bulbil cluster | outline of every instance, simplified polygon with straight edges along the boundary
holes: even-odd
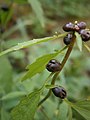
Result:
[[[52,88],[52,91],[55,96],[61,98],[61,99],[65,99],[67,95],[66,90],[62,87],[61,86],[59,87]]]
[[[71,32],[69,33],[65,36],[63,40],[66,45],[69,45],[71,42],[73,35],[74,32],[78,32],[81,36],[82,40],[85,42],[89,40],[90,40],[90,32],[87,28],[86,30],[86,23],[84,22],[77,22],[74,24],[70,22],[68,23],[63,26],[63,30],[67,32]]]
[[[61,68],[61,63],[58,61],[54,59],[53,59],[51,60],[50,60],[46,66],[46,69],[50,72],[56,72],[60,70]]]

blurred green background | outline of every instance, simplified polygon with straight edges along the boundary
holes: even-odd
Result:
[[[4,4],[8,5],[10,9],[9,12],[5,12],[0,9],[0,19],[2,19],[0,22],[0,49],[1,51],[11,47],[11,46],[15,45],[19,42],[21,42],[31,40],[34,38],[40,38],[53,35],[57,32],[59,33],[63,33],[62,27],[65,23],[69,22],[80,21],[84,21],[87,23],[87,27],[90,28],[90,0],[5,0],[0,0],[0,7]],[[43,83],[49,74],[50,73],[45,70],[41,73],[35,76],[31,79],[21,83],[20,79],[25,73],[26,72],[25,67],[33,62],[39,57],[43,55],[49,53],[53,53],[55,49],[56,50],[61,49],[64,45],[63,41],[64,40],[60,39],[59,40],[55,40],[51,42],[45,43],[28,48],[7,54],[7,55],[0,57],[0,120],[10,120],[10,113],[14,106],[16,106],[19,102],[22,97],[27,94],[40,87]],[[79,51],[76,45],[75,45],[74,49],[72,52],[70,57],[63,70],[59,76],[56,82],[57,85],[61,85],[66,88],[68,95],[68,99],[72,101],[73,102],[78,100],[90,98],[90,54],[84,47],[82,52]],[[37,110],[37,112],[35,116],[35,120],[61,120],[61,115],[63,116],[63,120],[68,120],[68,119],[64,117],[68,110],[67,105],[64,103],[61,104],[59,99],[55,98],[55,96],[53,95],[44,103],[42,108]],[[73,120],[86,120],[81,116],[77,113],[77,112],[73,110]],[[63,53],[56,58],[61,61],[65,53]],[[41,97],[42,98],[46,95],[47,91],[48,90],[46,90]],[[90,42],[87,42],[87,45],[90,46]],[[4,29],[3,33],[2,34],[2,29]],[[52,110],[53,107],[53,112]]]

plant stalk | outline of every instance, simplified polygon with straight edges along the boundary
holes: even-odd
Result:
[[[75,35],[74,35],[70,44],[68,47],[68,49],[61,63],[61,69],[57,72],[55,74],[52,79],[51,84],[52,85],[54,85],[57,77],[63,68],[66,63],[66,62],[68,59],[73,48],[75,41]],[[47,100],[51,94],[51,89],[50,89],[45,97],[46,98],[44,98],[39,102],[38,106],[40,106],[43,102]]]

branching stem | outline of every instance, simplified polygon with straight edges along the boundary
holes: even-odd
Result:
[[[61,63],[61,67],[60,71],[55,73],[52,79],[51,84],[52,85],[54,85],[57,77],[63,68],[65,64],[69,57],[74,45],[75,41],[75,36],[73,36],[72,40],[69,46],[68,45],[68,49]],[[50,89],[45,97],[45,98],[44,98],[39,102],[38,106],[39,106],[45,101],[47,100],[45,99],[48,99],[51,94],[51,89]]]

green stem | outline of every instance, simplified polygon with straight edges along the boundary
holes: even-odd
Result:
[[[56,73],[53,78],[51,84],[55,84],[56,79],[58,75],[61,71],[66,63],[66,62],[68,59],[73,48],[75,41],[75,35],[72,39],[71,44],[70,44],[66,53],[61,63],[61,70],[60,68],[59,72]]]
[[[44,86],[45,86],[48,81],[50,78],[54,73],[51,73],[47,78],[45,81],[45,82],[43,86]],[[50,93],[51,92],[49,92],[44,99],[44,101],[45,101]],[[39,101],[41,102],[37,105],[40,106],[38,105],[42,104],[42,101]],[[41,87],[43,88],[45,87]]]
[[[51,77],[54,73],[51,73],[45,81],[44,85],[46,85],[46,84]]]
[[[74,45],[75,41],[75,36],[73,36],[72,40],[65,55],[61,63],[61,68],[59,72],[56,72],[52,79],[51,85],[54,85],[57,77],[63,68],[65,64],[69,57]],[[47,100],[51,94],[51,89],[50,89],[45,97],[46,98],[44,98],[39,102],[38,106],[40,106],[43,102]]]
[[[45,97],[39,102],[38,107],[47,99],[48,99],[48,98],[51,94],[51,89],[50,89]]]

